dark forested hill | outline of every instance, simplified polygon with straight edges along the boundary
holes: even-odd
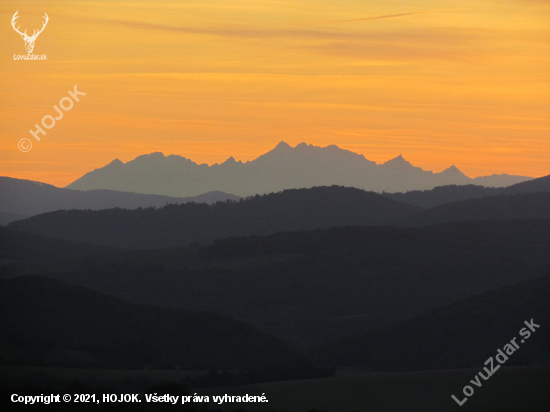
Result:
[[[114,252],[116,250],[110,247],[90,245],[62,240],[54,239],[41,235],[19,231],[0,226],[0,262],[5,261],[33,261],[49,259],[67,258]]]
[[[480,198],[492,196],[496,196],[502,192],[497,188],[488,188],[471,184],[469,185],[453,185],[439,186],[433,189],[422,191],[418,190],[401,193],[382,193],[387,197],[401,202],[424,208],[430,208],[446,204],[474,198]]]
[[[476,198],[442,205],[406,216],[396,222],[397,225],[414,226],[424,226],[448,222],[471,221],[494,220],[531,219],[537,218],[550,219],[550,192],[541,192],[539,193],[527,193],[512,195],[499,195],[494,197]]]
[[[355,225],[378,226],[424,226],[441,223],[461,221],[500,220],[550,218],[550,192],[527,193],[479,198],[450,203],[425,210],[390,199],[382,195],[357,189],[334,186],[308,189],[294,189],[268,195],[256,196],[236,202],[220,202],[213,205],[197,204],[168,205],[159,209],[154,208],[133,210],[115,209],[96,211],[77,210],[53,212],[10,223],[9,227],[56,238],[93,244],[135,249],[147,249],[180,246],[196,243],[209,243],[214,240],[232,236],[262,235],[280,232]]]
[[[515,184],[501,189],[503,194],[514,194],[525,193],[546,192],[550,192],[550,175]]]
[[[541,278],[523,282],[463,300],[447,307],[433,310],[430,313],[407,320],[385,329],[370,332],[365,335],[328,345],[320,350],[320,360],[331,364],[359,366],[374,370],[423,370],[473,367],[481,369],[486,359],[496,355],[498,349],[502,349],[514,337],[520,348],[510,356],[505,365],[550,363],[550,274]],[[526,340],[518,332],[527,326],[523,322],[531,320],[541,326]]]
[[[23,215],[15,213],[5,212],[0,212],[0,226],[4,226],[8,224],[13,221],[25,219],[26,218],[30,216],[26,215]]]
[[[75,210],[54,212],[11,223],[9,227],[58,238],[94,244],[139,249],[179,246],[195,243],[208,243],[216,239],[232,236],[261,235],[270,233],[351,225],[378,225],[387,223],[420,209],[387,198],[378,194],[357,189],[334,186],[308,189],[294,189],[262,196],[256,196],[237,202],[221,202],[211,205],[190,203],[179,205],[169,205],[159,209],[154,208],[133,210],[113,209],[98,211]]]
[[[47,268],[52,276],[130,301],[167,307],[216,312],[248,322],[270,333],[295,343],[323,341],[354,335],[385,326],[488,290],[542,276],[550,270],[550,220],[461,222],[419,228],[353,227],[276,234],[263,237],[229,238],[217,241],[213,245],[143,251],[129,251],[76,260],[69,270],[56,269],[59,265],[53,264]]]
[[[32,276],[0,280],[0,364],[65,366],[74,367],[115,367],[138,368],[150,367],[217,368],[239,369],[272,364],[295,359],[299,356],[294,350],[276,339],[262,333],[251,326],[222,316],[203,312],[172,311],[149,306],[126,303],[79,286],[72,286],[56,280]]]
[[[545,192],[550,192],[550,175],[525,182],[518,183],[507,187],[501,188],[486,187],[469,184],[470,185],[454,185],[440,186],[430,190],[416,190],[403,193],[384,193],[384,195],[395,200],[420,207],[429,208],[445,204],[469,199],[495,196],[507,194],[515,194]]]

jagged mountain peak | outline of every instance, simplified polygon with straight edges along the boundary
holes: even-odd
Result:
[[[125,165],[124,164],[122,161],[117,158],[114,159],[114,160],[109,163],[106,167],[121,166]]]
[[[282,141],[278,143],[273,150],[274,151],[285,151],[292,148],[289,144],[284,141]]]
[[[384,163],[379,166],[381,166],[385,169],[400,170],[409,170],[416,169],[420,170],[422,169],[413,165],[408,161],[407,161],[401,154],[396,157],[387,161]]]
[[[237,161],[236,160],[233,156],[230,156],[226,161],[221,164],[224,165],[232,165],[243,164],[241,160]]]
[[[453,165],[441,172],[442,174],[451,175],[461,176],[466,176],[463,172],[458,169],[455,165]]]
[[[137,157],[133,160],[142,159],[162,159],[166,158],[166,157],[163,152],[153,152],[151,153],[142,155]]]
[[[403,154],[399,154],[398,156],[394,158],[389,160],[382,164],[411,164],[401,155]]]

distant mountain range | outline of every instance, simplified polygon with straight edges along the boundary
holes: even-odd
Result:
[[[48,184],[27,180],[4,177],[0,177],[0,224],[4,224],[30,216],[57,210],[82,209],[97,210],[115,208],[135,209],[139,207],[160,207],[166,204],[176,204],[192,202],[209,204],[230,199],[237,200],[241,197],[217,191],[211,192],[192,197],[173,197],[158,195],[148,195],[133,193],[127,191],[121,192],[110,190],[96,190],[84,191],[59,188]]]
[[[244,196],[276,192],[286,189],[336,185],[348,186],[376,192],[399,192],[431,189],[438,186],[454,184],[459,185],[471,184],[494,187],[503,187],[531,179],[524,176],[498,175],[470,178],[453,165],[439,174],[423,170],[406,161],[401,155],[383,164],[377,164],[361,155],[335,146],[319,147],[302,143],[293,147],[281,141],[275,148],[254,160],[243,163],[231,157],[223,163],[210,166],[196,163],[183,157],[175,155],[166,156],[159,152],[140,156],[126,164],[117,159],[105,166],[88,173],[67,186],[71,189],[86,190],[106,189],[147,194],[156,194],[179,197],[184,196],[195,196],[205,192],[218,191]]]

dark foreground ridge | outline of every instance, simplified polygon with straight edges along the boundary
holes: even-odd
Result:
[[[505,362],[504,366],[550,364],[550,303],[550,272],[547,276],[504,287],[465,299],[447,307],[435,309],[426,314],[409,319],[387,328],[370,332],[364,335],[345,340],[319,348],[318,361],[331,364],[360,366],[368,370],[400,371],[453,369],[482,367],[487,359],[494,355],[514,338],[517,346]],[[527,332],[522,336],[518,333],[523,327]]]
[[[56,280],[33,276],[27,276],[10,279],[0,280],[0,329],[2,330],[0,364],[10,365],[60,366],[98,368],[135,368],[230,369],[245,369],[290,361],[301,357],[294,349],[244,323],[216,314],[181,310],[173,311],[150,306],[129,303],[97,293],[80,286],[69,285]]]

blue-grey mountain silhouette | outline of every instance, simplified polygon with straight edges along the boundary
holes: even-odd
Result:
[[[140,156],[126,164],[117,159],[102,168],[89,172],[66,187],[82,190],[105,189],[172,196],[195,196],[205,192],[217,190],[242,196],[270,193],[286,189],[338,185],[378,192],[394,192],[431,189],[437,186],[453,184],[472,184],[490,186],[506,186],[532,179],[524,176],[496,175],[471,179],[453,166],[440,173],[434,173],[414,166],[401,156],[379,165],[361,155],[335,146],[319,147],[302,143],[293,147],[281,141],[275,148],[254,160],[243,163],[231,157],[222,163],[213,165],[197,164],[186,158],[175,155],[166,156],[159,152]]]

